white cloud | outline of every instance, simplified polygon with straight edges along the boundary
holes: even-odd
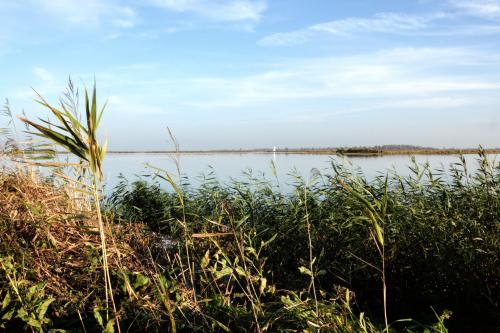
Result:
[[[395,33],[406,30],[415,30],[425,28],[432,17],[408,15],[393,13],[382,13],[374,15],[374,18],[369,19],[363,18],[350,18],[323,23],[311,26],[309,30],[314,31],[325,32],[337,35],[345,35],[360,31],[377,32],[395,32]]]
[[[461,10],[460,12],[450,13],[437,12],[423,15],[411,15],[396,13],[379,13],[370,18],[351,17],[312,25],[305,28],[287,32],[278,32],[259,39],[258,44],[268,46],[281,46],[302,44],[315,37],[325,35],[340,37],[348,37],[356,34],[377,33],[411,36],[417,35],[426,36],[457,36],[493,35],[500,33],[500,26],[496,24],[462,24],[459,19],[463,14],[492,19],[500,19],[500,0],[448,0],[451,5]],[[455,24],[441,25],[438,30],[434,24],[445,19]]]
[[[34,70],[36,77],[46,83],[51,83],[54,81],[54,77],[53,74],[46,69],[41,67],[35,67]]]
[[[190,87],[189,96],[201,96],[196,99],[191,98],[185,105],[202,109],[235,108],[242,107],[269,106],[271,102],[285,103],[300,100],[311,100],[315,102],[324,99],[336,101],[355,100],[360,104],[370,101],[380,100],[391,101],[392,105],[408,106],[421,99],[427,103],[445,108],[450,108],[459,106],[451,100],[457,96],[463,96],[482,92],[491,93],[500,89],[500,76],[492,76],[486,71],[476,68],[475,74],[454,74],[455,66],[481,66],[482,61],[487,61],[489,56],[475,51],[453,48],[404,48],[351,56],[313,59],[282,64],[278,69],[250,76],[231,79],[215,77],[188,79],[181,85]]]
[[[423,16],[399,14],[397,13],[380,13],[371,18],[359,18],[355,17],[331,21],[310,26],[306,28],[290,32],[278,33],[267,36],[260,40],[258,44],[267,45],[290,45],[303,43],[316,34],[321,33],[338,36],[348,36],[355,33],[364,32],[388,33],[399,34],[411,31],[421,30],[427,28],[429,23],[432,21],[445,16],[444,14],[435,14]]]
[[[464,24],[456,26],[452,26],[435,30],[421,31],[415,32],[415,35],[422,36],[438,37],[447,36],[453,37],[456,36],[468,37],[473,36],[484,36],[495,35],[500,34],[500,25],[496,24]],[[411,37],[411,33],[405,34]]]
[[[456,7],[462,10],[466,13],[472,15],[490,19],[500,19],[500,0],[450,0],[450,3]]]
[[[87,0],[84,2],[77,0],[31,0],[38,6],[51,15],[71,25],[88,26],[99,26],[105,24],[120,28],[126,28],[133,27],[136,22],[136,13],[130,7],[122,5],[118,2],[114,0]]]
[[[313,34],[308,28],[303,30],[298,30],[289,32],[285,32],[275,33],[261,38],[258,42],[259,45],[272,46],[279,46],[296,45],[304,43],[310,39]]]
[[[113,95],[108,97],[108,107],[110,111],[115,117],[121,115],[123,116],[128,115],[167,115],[171,113],[171,112],[168,108],[149,103],[136,102],[131,100],[130,96],[126,97],[121,96],[117,95]]]
[[[246,20],[251,21],[259,21],[263,12],[267,9],[266,0],[152,0],[154,4],[167,9],[178,12],[191,12],[214,21],[242,21]]]
[[[106,93],[119,89],[130,93],[110,97],[110,111],[126,114],[161,114],[186,111],[201,112],[211,112],[215,110],[236,114],[238,109],[253,109],[264,110],[275,107],[296,109],[302,106],[310,107],[331,105],[333,110],[351,110],[357,112],[386,109],[452,109],[470,105],[488,97],[497,95],[500,90],[500,74],[493,70],[500,62],[500,55],[485,50],[461,48],[396,48],[361,54],[287,61],[270,65],[272,69],[252,75],[242,76],[171,77],[159,79],[143,77],[141,73],[157,71],[157,64],[149,63],[120,66],[96,73],[100,89]],[[42,91],[61,92],[61,84],[49,83],[54,76],[46,68],[39,67],[34,70],[42,82],[35,86]],[[93,75],[82,75],[90,83]],[[341,106],[348,101],[352,106]]]
[[[15,98],[24,101],[32,101],[36,94],[33,90],[34,89],[45,97],[47,98],[56,96],[61,92],[65,85],[64,81],[61,82],[54,73],[47,69],[43,67],[38,66],[33,68],[33,73],[35,78],[38,79],[32,82],[33,86],[33,89],[26,86],[12,93]]]

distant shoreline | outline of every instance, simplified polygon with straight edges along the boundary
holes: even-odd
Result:
[[[396,155],[459,155],[478,154],[481,149],[439,149],[435,148],[415,149],[380,149],[347,148],[343,149],[277,149],[274,151],[271,149],[252,149],[230,150],[186,150],[174,151],[170,150],[162,151],[108,151],[108,154],[196,154],[272,154],[274,153],[282,155],[291,154],[318,155],[335,155],[339,154],[347,156],[373,156]],[[500,148],[482,150],[487,154],[500,154]]]

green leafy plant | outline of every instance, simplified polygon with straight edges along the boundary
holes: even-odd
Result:
[[[32,331],[43,332],[45,327],[51,324],[51,321],[47,315],[48,308],[54,302],[54,298],[45,296],[44,288],[46,283],[42,282],[32,285],[29,281],[25,280],[19,272],[12,257],[11,256],[0,258],[0,266],[8,282],[8,286],[3,291],[0,295],[2,299],[0,312],[1,316],[0,321],[0,327],[6,329],[8,324],[12,322],[16,318],[24,322],[26,328],[28,328]]]

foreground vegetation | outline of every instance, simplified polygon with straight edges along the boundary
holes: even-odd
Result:
[[[424,166],[412,165],[413,175],[403,179],[397,175],[382,176],[370,182],[338,165],[332,165],[331,174],[317,175],[307,182],[297,177],[293,193],[284,194],[271,182],[249,175],[247,180],[226,186],[219,184],[215,177],[209,178],[196,190],[186,185],[178,189],[181,194],[162,191],[163,186],[137,182],[130,185],[123,181],[108,200],[109,207],[121,221],[142,221],[151,229],[181,242],[188,228],[187,235],[214,235],[209,241],[190,237],[189,242],[194,263],[201,263],[214,252],[235,250],[238,255],[238,238],[244,250],[247,242],[251,248],[257,247],[258,258],[265,258],[265,267],[257,270],[266,280],[267,284],[279,291],[291,291],[310,301],[313,315],[315,297],[321,302],[340,298],[348,290],[354,303],[351,308],[358,316],[362,312],[383,329],[384,315],[383,285],[387,286],[387,310],[391,327],[396,330],[415,325],[415,321],[396,321],[407,317],[426,324],[436,321],[436,314],[452,315],[446,325],[454,332],[496,332],[500,327],[500,242],[499,168],[492,165],[484,154],[479,159],[480,169],[472,176],[466,176],[467,166],[463,159],[449,169],[450,179],[445,179],[444,174]],[[230,264],[235,258],[223,260]],[[246,262],[241,258],[236,262]]]
[[[105,202],[105,218],[112,223],[107,231],[113,292],[122,329],[136,329],[183,331],[291,331],[375,332],[384,330],[382,284],[387,285],[387,310],[391,331],[445,331],[442,320],[452,332],[496,332],[500,326],[499,169],[493,169],[482,156],[482,168],[472,177],[465,177],[463,164],[455,166],[453,180],[443,181],[429,170],[415,166],[414,176],[403,179],[395,175],[368,183],[336,164],[330,175],[319,175],[307,184],[297,177],[293,193],[283,194],[271,182],[252,178],[226,186],[209,177],[198,189],[169,182],[169,177],[158,170],[158,175],[168,182],[153,184],[140,181],[128,185],[125,179]],[[0,181],[1,280],[3,305],[2,321],[7,330],[22,327],[54,327],[71,330],[106,328],[105,292],[101,282],[102,257],[96,217],[73,198],[67,188],[32,179],[29,174],[3,175]],[[374,214],[381,218],[380,230],[372,224]],[[379,246],[384,246],[384,258],[380,257]],[[385,266],[385,277],[382,281],[382,259]],[[175,191],[164,190],[175,184]],[[383,242],[376,240],[381,231]]]
[[[151,166],[150,178],[130,183],[125,179],[105,198],[100,187],[101,164],[106,148],[98,143],[96,132],[102,111],[97,108],[95,88],[89,99],[85,93],[85,121],[80,122],[75,101],[79,96],[71,84],[58,108],[39,100],[54,116],[56,123],[25,121],[34,131],[78,157],[78,163],[58,162],[51,153],[56,148],[32,142],[24,146],[12,139],[8,140],[5,152],[15,159],[32,164],[0,172],[0,327],[7,331],[102,332],[124,331],[191,332],[494,332],[500,331],[500,166],[481,153],[478,158],[479,168],[471,174],[463,157],[447,171],[430,170],[428,166],[413,163],[410,176],[404,178],[394,174],[383,174],[370,181],[343,164],[332,164],[330,172],[323,174],[316,172],[307,180],[295,175],[291,191],[283,192],[278,181],[253,176],[249,171],[241,181],[222,185],[213,174],[205,176],[200,186],[190,186],[188,179]],[[32,167],[48,157],[53,171],[49,177],[42,177]]]

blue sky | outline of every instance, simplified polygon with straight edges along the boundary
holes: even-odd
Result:
[[[26,110],[29,115],[45,114],[33,101],[31,86],[53,102],[64,88],[69,75],[80,85],[91,85],[95,75],[101,102],[108,98],[108,110],[103,121],[103,128],[113,150],[144,150],[171,149],[166,130],[167,125],[174,131],[183,149],[245,148],[278,146],[305,147],[405,144],[442,147],[500,147],[500,0],[254,0],[24,0],[16,1],[0,0],[0,98],[8,98],[14,111]]]

